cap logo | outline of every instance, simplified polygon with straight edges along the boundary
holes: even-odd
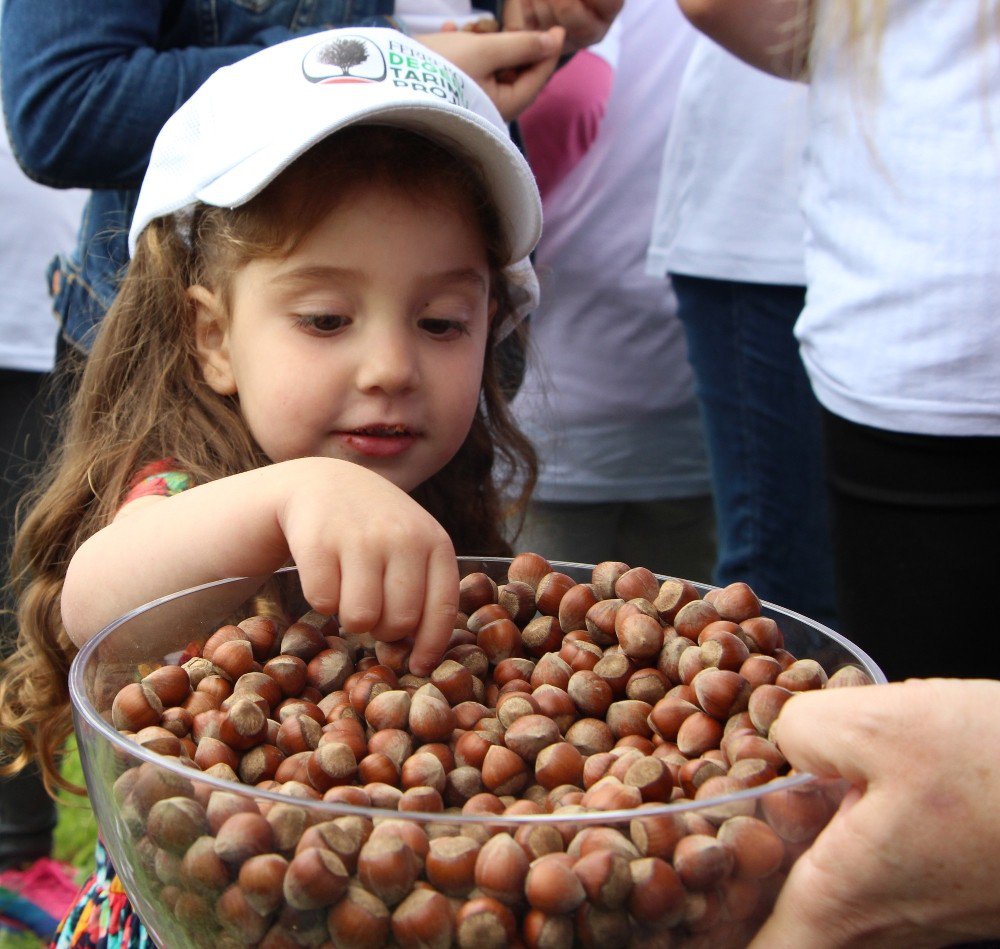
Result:
[[[303,73],[310,82],[327,85],[350,83],[377,83],[389,81],[393,87],[427,95],[468,108],[469,104],[463,76],[441,59],[429,57],[426,48],[409,44],[404,41],[390,40],[385,51],[367,37],[357,34],[339,35],[313,46],[304,56],[302,64]]]

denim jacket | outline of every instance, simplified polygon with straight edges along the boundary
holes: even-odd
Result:
[[[50,287],[57,287],[55,302],[66,341],[87,350],[128,262],[127,233],[154,139],[164,122],[217,69],[292,36],[347,25],[392,25],[393,0],[98,0],[4,0],[0,38],[0,82],[13,154],[29,177],[48,186],[90,188],[93,193],[84,211],[75,251],[55,258],[49,270]]]

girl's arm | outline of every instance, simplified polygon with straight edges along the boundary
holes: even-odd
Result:
[[[125,506],[112,523],[85,542],[71,560],[62,595],[62,616],[69,637],[80,646],[116,617],[155,598],[213,580],[236,576],[265,576],[292,559],[298,566],[304,595],[314,610],[337,615],[345,631],[368,632],[385,641],[416,636],[410,667],[416,673],[430,670],[444,651],[454,625],[458,601],[458,573],[454,549],[444,529],[409,496],[382,477],[352,463],[322,458],[307,458],[284,462],[198,486],[170,498],[141,498]]]
[[[680,9],[695,27],[750,65],[783,78],[800,79],[805,77],[813,24],[813,0],[677,0]]]

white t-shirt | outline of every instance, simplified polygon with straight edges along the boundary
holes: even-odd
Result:
[[[685,72],[663,158],[662,173],[646,272],[659,276],[671,271],[689,276],[798,286],[804,284],[803,257],[804,224],[799,209],[799,191],[806,118],[806,90],[802,85],[781,80],[750,67],[708,39],[699,36]]]
[[[46,281],[47,266],[56,253],[73,246],[88,192],[80,190],[59,190],[38,185],[27,178],[18,166],[11,152],[6,130],[0,121],[0,368],[37,372],[50,371],[53,365],[58,325],[54,315]]]
[[[542,287],[542,303],[532,316],[528,364],[525,378],[513,405],[516,417],[540,450],[542,469],[535,498],[552,501],[647,500],[708,494],[709,479],[683,330],[675,316],[675,302],[667,281],[643,273],[662,146],[669,126],[677,86],[693,40],[693,32],[673,4],[659,0],[627,0],[606,39],[586,52],[605,58],[615,69],[614,82],[598,132],[588,151],[544,199],[545,224],[535,261]]]
[[[469,0],[396,0],[394,7],[394,15],[412,34],[439,32],[445,23],[451,23],[460,29],[483,20],[496,21],[491,12],[475,8]]]
[[[811,114],[803,207],[809,225],[807,305],[796,327],[802,354],[817,396],[828,409],[852,421],[892,430],[927,434],[1000,435],[1000,46],[994,22],[981,21],[971,0],[892,0],[877,64],[878,86],[869,92],[842,65],[835,39],[817,43],[811,87]],[[818,6],[817,36],[823,37],[831,9],[842,5],[827,0]]]

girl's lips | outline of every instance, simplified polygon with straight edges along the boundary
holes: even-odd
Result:
[[[339,433],[339,437],[346,447],[358,454],[369,457],[380,458],[392,457],[406,451],[415,441],[417,436],[411,431],[402,426],[373,426]]]

